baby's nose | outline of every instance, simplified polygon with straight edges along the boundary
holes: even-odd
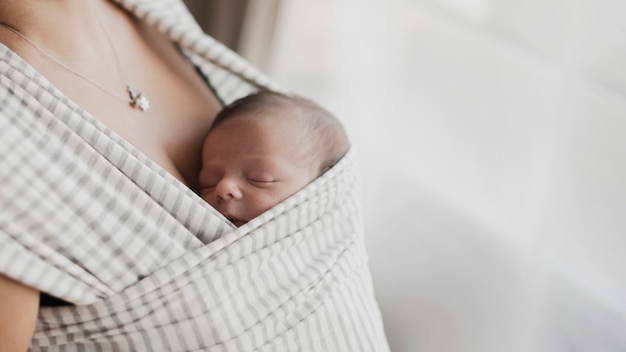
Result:
[[[240,199],[242,196],[242,194],[237,181],[230,178],[224,178],[216,185],[216,194],[219,198],[224,199]]]

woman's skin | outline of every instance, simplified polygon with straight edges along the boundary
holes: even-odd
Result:
[[[29,345],[34,330],[39,302],[39,292],[33,288],[23,285],[0,274],[0,299],[2,303],[0,305],[0,351],[26,351]]]
[[[128,103],[112,97],[90,83],[50,60],[26,41],[5,28],[0,28],[0,41],[22,57],[63,93],[193,190],[197,190],[197,182],[203,138],[212,122],[212,118],[221,107],[216,98],[191,66],[166,38],[144,24],[139,23],[114,4],[105,0],[1,0],[0,5],[0,21],[8,24],[45,49],[50,54],[70,67],[111,90],[126,95],[125,87],[128,82],[148,96],[152,107],[146,112],[131,108]],[[39,304],[39,292],[0,275],[0,351],[25,351],[31,339]]]

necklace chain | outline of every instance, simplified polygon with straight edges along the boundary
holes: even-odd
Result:
[[[27,42],[31,45],[47,58],[65,69],[88,82],[109,95],[113,97],[129,103],[131,107],[145,111],[149,109],[150,103],[146,95],[142,92],[138,92],[134,86],[129,84],[126,85],[128,96],[116,93],[98,83],[90,78],[70,67],[46,51],[38,44],[11,26],[5,23],[0,21],[0,25],[12,32]],[[100,25],[110,46],[113,53],[119,75],[123,78],[119,62],[116,51],[109,37],[101,23]]]

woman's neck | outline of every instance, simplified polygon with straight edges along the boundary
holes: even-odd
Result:
[[[42,44],[49,53],[58,57],[85,57],[93,44],[102,41],[102,30],[98,16],[104,6],[102,0],[56,0],[52,1],[30,0],[1,0],[0,5],[0,21],[13,28],[34,42]],[[27,45],[24,41],[5,29],[0,29],[0,41],[11,47]]]

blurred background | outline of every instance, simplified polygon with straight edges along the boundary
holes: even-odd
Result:
[[[188,5],[206,31],[236,50],[277,82],[326,106],[345,123],[360,161],[366,232],[374,284],[392,351],[540,351],[626,351],[626,27],[626,2],[615,0],[187,0]]]

